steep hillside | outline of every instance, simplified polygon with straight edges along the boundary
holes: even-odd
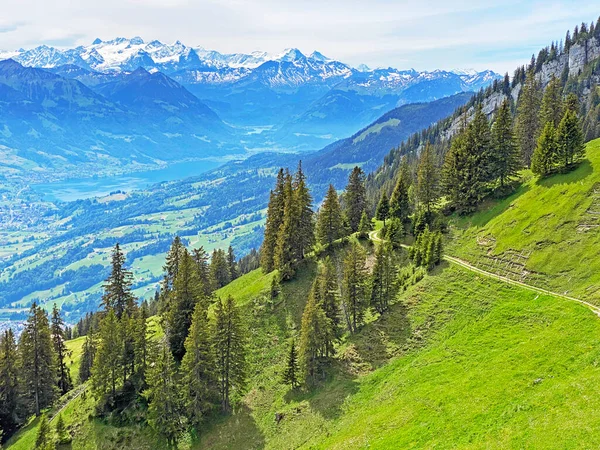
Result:
[[[530,177],[511,197],[484,206],[481,212],[469,217],[454,221],[455,227],[450,252],[486,270],[569,295],[587,300],[600,305],[600,196],[600,139],[587,144],[587,159],[573,172],[566,174],[558,174],[539,181]]]

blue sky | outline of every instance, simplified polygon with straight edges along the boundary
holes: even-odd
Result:
[[[426,0],[416,1],[369,0],[100,0],[12,0],[3,5],[0,20],[0,48],[8,50],[45,44],[62,47],[91,43],[94,38],[110,39],[119,36],[130,37],[138,35],[147,40],[157,39],[167,42],[179,40],[189,46],[201,46],[223,52],[279,51],[289,47],[296,47],[307,53],[316,49],[328,56],[355,65],[363,63],[373,67],[382,66],[423,69],[488,68],[501,72],[508,71],[529,60],[531,54],[552,41],[562,39],[566,30],[583,21],[590,22],[600,16],[600,1]]]

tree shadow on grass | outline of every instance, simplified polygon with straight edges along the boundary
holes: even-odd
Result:
[[[252,415],[252,411],[246,404],[241,404],[232,414],[221,416],[215,419],[211,424],[212,425],[206,434],[202,434],[193,442],[192,449],[198,449],[209,448],[261,449],[265,447],[265,438]]]
[[[558,173],[546,178],[538,179],[537,184],[546,187],[550,187],[559,184],[570,184],[578,182],[584,179],[593,173],[593,168],[589,160],[585,159],[573,170],[566,173]]]

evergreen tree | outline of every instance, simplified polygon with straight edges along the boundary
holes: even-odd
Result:
[[[427,213],[431,213],[431,208],[437,201],[439,197],[439,185],[437,168],[435,166],[431,146],[428,141],[419,159],[417,189],[417,195],[420,201],[425,207]]]
[[[57,369],[58,387],[62,395],[66,394],[73,386],[69,368],[67,364],[67,357],[70,357],[70,352],[65,344],[64,327],[64,322],[55,302],[53,308],[51,322],[51,332],[54,351],[56,355]]]
[[[246,339],[242,324],[242,320],[231,296],[229,296],[224,303],[219,298],[215,308],[215,325],[213,331],[213,344],[216,360],[216,369],[222,410],[227,412],[230,408],[231,395],[233,390],[240,392],[245,386],[246,370],[245,343]]]
[[[356,166],[351,172],[345,192],[344,196],[346,216],[349,222],[350,229],[352,233],[357,232],[362,212],[366,210],[366,198],[365,175],[360,167]]]
[[[519,96],[518,109],[516,123],[516,132],[521,151],[521,156],[523,161],[526,166],[530,166],[533,153],[537,145],[537,139],[539,135],[540,126],[539,119],[539,113],[541,101],[541,87],[535,76],[534,71],[529,71],[525,82]]]
[[[346,235],[342,211],[340,205],[337,193],[331,184],[329,188],[319,212],[317,224],[317,237],[320,243],[324,245],[330,245],[335,241]]]
[[[173,284],[178,272],[179,264],[185,248],[179,236],[175,236],[175,237],[167,254],[163,271],[165,272],[165,276],[161,290],[166,297],[174,285]]]
[[[59,413],[55,429],[57,438],[57,443],[60,445],[65,445],[69,444],[72,440],[70,435],[66,428],[63,418],[64,417]]]
[[[53,450],[56,448],[53,433],[48,420],[46,414],[43,414],[40,420],[37,434],[35,444],[35,450]]]
[[[107,394],[110,394],[112,399],[116,396],[117,384],[122,368],[122,339],[119,321],[114,310],[110,309],[108,313],[101,322],[99,332],[99,339],[92,367],[92,387],[97,397],[102,397]]]
[[[390,244],[384,244],[379,246],[376,253],[376,259],[371,278],[371,305],[375,310],[381,314],[387,310],[396,293],[395,286],[395,280],[397,272],[393,259],[393,252]]]
[[[149,402],[147,420],[151,427],[166,438],[169,447],[176,447],[177,437],[182,430],[182,416],[181,395],[178,389],[176,365],[167,343],[164,339],[158,346],[154,360],[148,371],[148,387],[144,394]]]
[[[234,252],[233,247],[230,245],[228,249],[227,256],[227,264],[228,266],[229,278],[231,281],[236,279],[238,276],[237,266],[236,262],[236,258]]]
[[[119,244],[117,243],[112,253],[111,269],[111,273],[104,286],[104,294],[102,298],[102,304],[105,311],[114,310],[118,319],[120,319],[124,313],[131,315],[135,307],[135,298],[131,290],[133,279],[132,273],[125,269],[125,256],[121,250]]]
[[[91,376],[92,372],[92,368],[95,357],[96,349],[96,342],[94,334],[90,333],[86,335],[86,337],[82,349],[82,355],[80,360],[80,364],[78,376],[81,384],[88,380]]]
[[[215,372],[215,360],[211,342],[210,328],[206,310],[200,302],[195,308],[189,333],[185,341],[185,354],[182,360],[181,367],[182,376],[180,389],[182,396],[187,418],[197,427],[213,407],[218,400],[213,393],[216,391],[217,383]]]
[[[562,88],[560,80],[553,75],[552,76],[544,92],[541,104],[540,113],[540,126],[543,130],[547,122],[551,122],[556,129],[558,127],[563,115],[562,106]]]
[[[359,237],[363,239],[364,239],[368,237],[370,232],[373,229],[372,222],[369,218],[365,210],[363,212],[359,226],[359,231],[358,229]]]
[[[171,351],[176,360],[181,361],[185,352],[185,342],[192,320],[192,316],[197,303],[202,303],[203,308],[208,308],[208,301],[204,296],[204,292],[194,263],[188,251],[185,250],[181,259],[177,276],[176,276],[171,294],[171,307],[168,312],[166,318],[166,333]],[[220,257],[224,257],[224,252],[219,253]]]
[[[212,285],[210,271],[209,261],[209,257],[202,245],[198,248],[193,250],[193,259],[196,264],[197,271],[198,275],[203,287],[204,293],[206,297],[210,297],[212,294]]]
[[[294,340],[292,340],[288,357],[285,370],[283,376],[283,382],[290,385],[293,390],[298,386],[298,376],[299,372],[298,359]]]
[[[16,363],[18,360],[17,346],[12,328],[4,331],[0,337],[0,429],[10,434],[15,430],[19,420],[17,413],[19,402],[19,387],[18,366]]]
[[[261,249],[261,266],[266,274],[275,269],[274,260],[275,251],[277,244],[278,233],[284,218],[284,210],[286,197],[285,186],[286,176],[283,169],[279,169],[275,189],[271,191],[267,214],[263,243]]]
[[[32,306],[24,329],[20,337],[18,348],[19,352],[20,366],[19,372],[21,377],[20,384],[23,390],[22,400],[26,403],[26,409],[34,412],[37,417],[41,414],[41,410],[50,405],[56,397],[56,358],[53,350],[49,324],[46,312],[34,302]]]
[[[585,147],[582,126],[577,114],[570,109],[566,109],[565,113],[560,123],[556,133],[557,147],[557,159],[562,169],[566,170],[575,162],[577,162],[585,156]]]
[[[210,267],[211,278],[214,291],[226,285],[231,281],[229,268],[226,255],[224,251],[220,249],[215,249],[212,255]]]
[[[552,123],[548,122],[544,128],[538,140],[538,144],[534,153],[531,164],[531,169],[534,174],[542,176],[542,177],[547,175],[551,172],[555,162],[557,154],[557,148],[556,131]]]
[[[344,310],[348,326],[350,332],[356,332],[363,319],[368,300],[367,288],[368,272],[366,265],[366,252],[358,243],[352,242],[348,251],[344,259],[343,294],[343,302]]]
[[[296,259],[303,259],[306,253],[312,248],[315,243],[315,234],[314,213],[312,209],[312,198],[306,183],[306,177],[302,170],[301,160],[293,180],[293,189],[296,205],[296,209],[298,213],[297,219],[297,233],[295,237],[297,244],[295,245],[296,251]]]
[[[333,356],[333,342],[334,338],[338,337],[340,333],[340,290],[338,280],[337,271],[331,258],[329,256],[324,260],[317,278],[315,288],[318,289],[318,293],[315,293],[315,299],[319,301],[327,319],[330,328],[326,336],[327,340],[326,345],[326,356]]]
[[[292,183],[292,179],[289,173],[286,177],[284,193],[285,193],[284,218],[277,237],[277,244],[275,250],[274,260],[275,268],[279,271],[279,275],[282,280],[288,280],[292,278],[295,272],[295,264],[297,260],[297,254],[296,239],[298,235],[298,216],[300,212],[295,197]]]
[[[328,339],[331,334],[330,328],[331,326],[319,302],[315,296],[316,290],[312,289],[309,295],[303,314],[301,322],[301,330],[299,350],[302,371],[306,384],[313,384],[319,376],[324,377],[325,364],[329,361],[327,357],[329,344]]]
[[[513,131],[513,123],[508,100],[504,100],[498,112],[496,119],[492,128],[492,145],[493,149],[491,162],[493,179],[498,180],[502,189],[506,182],[517,174],[520,167],[519,153]]]
[[[389,221],[388,225],[385,230],[385,237],[394,247],[398,248],[404,236],[405,232],[404,227],[400,219],[394,217]],[[419,218],[422,214],[418,214]]]
[[[138,310],[136,316],[132,320],[132,324],[133,328],[132,333],[133,339],[134,363],[131,371],[135,378],[136,388],[140,390],[145,387],[147,367],[148,365],[148,354],[150,345],[148,335],[147,321],[149,316],[148,306],[144,302]]]
[[[390,206],[387,194],[384,189],[382,194],[376,210],[376,219],[384,221],[384,228],[385,226],[385,222],[389,215]],[[365,214],[365,211],[362,212]]]
[[[406,222],[411,212],[410,208],[409,189],[411,185],[411,178],[407,160],[406,157],[403,157],[398,178],[391,196],[390,203],[390,216],[400,219],[402,223]]]

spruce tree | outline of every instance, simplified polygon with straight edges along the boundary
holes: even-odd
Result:
[[[368,303],[367,284],[368,278],[368,271],[366,265],[366,253],[360,244],[353,241],[344,259],[344,271],[343,280],[342,295],[344,309],[349,331],[353,333],[357,331],[363,319],[365,310]]]
[[[237,266],[236,261],[236,259],[233,248],[231,245],[228,247],[227,258],[227,263],[229,275],[229,279],[232,281],[236,279],[238,276]]]
[[[366,212],[367,211],[363,211],[363,212],[359,226],[359,231],[358,229],[359,236],[360,238],[365,239],[368,237],[373,228],[373,225]]]
[[[216,290],[228,284],[231,280],[230,275],[230,271],[229,266],[227,261],[227,257],[224,251],[220,249],[215,249],[212,254],[210,266],[210,270],[212,286],[213,290]]]
[[[60,312],[55,302],[53,308],[51,322],[51,332],[54,350],[56,357],[57,369],[58,387],[62,395],[66,394],[73,386],[69,368],[67,364],[67,358],[70,358],[71,353],[65,345],[64,322],[60,314]]]
[[[331,258],[328,255],[323,262],[320,273],[320,299],[322,308],[331,325],[334,336],[339,335],[340,321],[340,289],[338,281],[338,277],[336,268]]]
[[[93,333],[88,333],[85,338],[82,349],[82,355],[80,361],[79,371],[78,376],[80,384],[88,380],[91,376],[92,372],[92,368],[95,357],[96,349],[96,341],[95,337]]]
[[[376,219],[384,221],[384,228],[385,226],[385,222],[389,215],[390,206],[387,194],[384,189],[382,194],[376,210]],[[365,214],[365,211],[362,212]]]
[[[520,147],[522,160],[525,166],[530,166],[533,153],[536,147],[540,129],[539,114],[541,99],[541,87],[535,76],[534,71],[529,71],[525,82],[519,95],[518,108],[516,123],[516,129],[517,137]]]
[[[201,246],[198,248],[193,250],[193,259],[196,264],[198,275],[202,284],[205,295],[209,298],[212,294],[212,285],[210,273],[209,257],[203,246]]]
[[[111,273],[104,286],[104,294],[102,298],[102,305],[105,311],[114,310],[118,320],[126,313],[131,316],[135,307],[135,298],[131,290],[133,282],[133,274],[125,268],[125,256],[121,250],[119,244],[117,243],[112,253],[111,268]]]
[[[390,216],[400,219],[401,223],[406,223],[411,211],[410,207],[409,190],[411,183],[411,179],[410,172],[406,156],[404,156],[400,167],[399,175],[390,199]]]
[[[335,241],[346,235],[343,216],[337,193],[332,185],[330,185],[322,205],[319,211],[317,223],[317,237],[319,242],[323,245],[330,245]]]
[[[493,151],[491,155],[492,177],[500,183],[500,188],[504,187],[506,182],[516,175],[520,167],[519,151],[513,131],[513,123],[508,100],[504,100],[499,110],[495,121],[492,127],[492,145]]]
[[[163,269],[165,276],[161,290],[163,294],[168,295],[168,292],[172,289],[174,281],[177,275],[180,261],[185,247],[184,246],[179,236],[175,236],[166,257]]]
[[[216,360],[216,369],[221,405],[223,412],[230,410],[231,396],[233,391],[241,392],[245,386],[246,372],[246,364],[245,347],[246,339],[243,327],[242,320],[231,296],[223,302],[218,298],[215,309],[215,323],[212,334],[213,344]]]
[[[371,277],[371,305],[375,310],[381,314],[387,310],[396,293],[395,286],[395,280],[397,272],[393,259],[393,253],[391,245],[387,243],[379,246],[377,250],[375,263]]]
[[[280,228],[284,218],[284,209],[286,198],[285,186],[286,176],[283,169],[279,169],[275,189],[271,191],[267,214],[263,243],[261,249],[261,266],[265,273],[269,273],[275,268],[274,263],[274,257],[277,244],[277,240]]]
[[[66,428],[62,414],[59,414],[58,417],[55,429],[56,432],[57,442],[60,445],[65,445],[69,444],[72,440],[70,435]]]
[[[315,296],[316,290],[312,288],[302,316],[299,351],[300,361],[304,379],[307,384],[313,384],[319,377],[324,378],[325,368],[328,361],[327,357],[329,344],[328,339],[331,334],[331,326],[322,308],[320,303]]]
[[[574,162],[577,162],[585,156],[585,147],[582,126],[577,114],[570,109],[567,108],[556,132],[557,155],[557,159],[563,171],[568,169]]]
[[[114,310],[110,309],[108,313],[101,322],[98,335],[99,339],[92,367],[92,387],[97,398],[110,394],[113,401],[116,394],[118,380],[123,366],[122,361],[122,339],[119,321]]]
[[[553,75],[545,89],[541,103],[540,114],[540,126],[543,130],[547,122],[551,122],[556,129],[558,127],[563,115],[562,106],[562,88],[560,80]]]
[[[150,347],[148,332],[147,321],[149,316],[148,305],[144,302],[138,310],[136,315],[132,320],[132,331],[134,358],[133,362],[132,373],[135,377],[134,381],[135,383],[136,389],[141,390],[145,385],[147,368],[148,366],[148,355]]]
[[[303,259],[305,255],[313,246],[315,242],[315,235],[314,212],[312,209],[312,198],[306,183],[306,177],[302,170],[302,165],[300,160],[293,182],[293,192],[296,204],[296,209],[298,214],[297,219],[297,233],[295,237],[296,244],[295,247],[296,259]]]
[[[43,414],[40,420],[34,448],[36,450],[54,450],[56,447],[53,432],[46,414]]]
[[[365,175],[361,168],[356,165],[350,174],[344,195],[345,209],[347,219],[352,233],[357,232],[362,212],[366,210],[366,198]]]
[[[298,363],[298,358],[295,345],[295,341],[292,340],[289,351],[285,370],[283,374],[283,382],[290,385],[292,389],[295,389],[298,385],[299,368]]]
[[[150,426],[158,433],[165,437],[169,447],[176,447],[177,438],[182,429],[182,416],[181,395],[178,389],[176,365],[167,342],[163,339],[158,346],[151,365],[148,371],[148,388],[143,392],[149,403],[147,419]]]
[[[300,212],[295,198],[292,181],[292,177],[288,174],[285,183],[285,200],[283,221],[279,230],[275,251],[274,260],[275,268],[279,271],[279,275],[282,280],[288,280],[292,278],[295,272],[295,265],[298,255],[296,241],[299,232],[298,225],[298,216]]]
[[[556,131],[552,123],[548,122],[544,128],[538,140],[538,144],[534,153],[531,164],[531,169],[533,173],[542,177],[547,175],[551,172],[556,160],[557,152],[557,148]]]
[[[19,398],[19,386],[18,363],[18,352],[14,334],[11,328],[4,331],[0,337],[0,429],[4,430],[7,434],[11,434],[15,430],[19,420],[18,414]]]
[[[439,197],[439,182],[438,171],[435,165],[433,152],[429,141],[420,155],[418,168],[417,191],[417,195],[421,204],[423,204],[428,214],[431,213],[431,208],[437,201]]]
[[[215,360],[211,340],[210,327],[206,309],[199,302],[195,308],[188,336],[185,341],[185,354],[182,360],[181,369],[182,374],[180,391],[183,398],[183,403],[187,419],[197,427],[218,401],[215,395],[217,384],[215,369]]]
[[[21,377],[20,383],[23,394],[22,399],[25,403],[27,410],[33,411],[37,417],[41,414],[41,410],[52,404],[57,395],[56,380],[56,357],[53,349],[48,318],[46,312],[34,302],[32,306],[24,329],[20,337],[18,348],[20,364],[19,373]]]

